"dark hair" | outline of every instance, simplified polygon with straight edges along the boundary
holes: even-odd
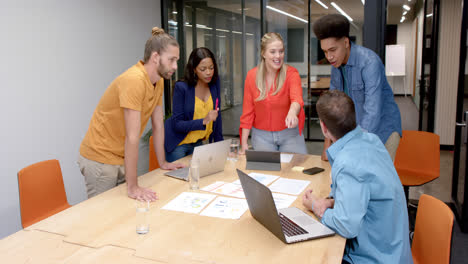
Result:
[[[313,26],[313,30],[317,38],[321,40],[332,37],[339,39],[343,37],[349,38],[350,24],[347,18],[342,15],[338,14],[331,14],[323,16],[316,21],[315,21]]]
[[[145,45],[145,48],[143,62],[147,63],[153,52],[157,52],[160,54],[164,51],[165,51],[168,45],[173,45],[171,46],[179,47],[179,46],[176,40],[173,36],[168,34],[162,29],[157,27],[153,27],[152,30],[152,35],[147,41]]]
[[[198,78],[195,73],[195,69],[200,63],[203,59],[207,58],[211,58],[213,62],[214,70],[213,76],[209,84],[212,84],[216,82],[218,78],[218,69],[215,57],[209,49],[204,47],[196,48],[191,52],[185,70],[183,81],[187,82],[190,86],[195,86],[198,80]]]
[[[356,128],[356,124],[355,109],[352,99],[343,92],[335,90],[330,90],[332,91],[327,91],[322,94],[317,102],[316,107],[317,112],[320,119],[326,126],[333,136],[337,139],[341,138],[349,132]]]

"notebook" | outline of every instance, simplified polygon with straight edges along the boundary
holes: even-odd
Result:
[[[200,165],[199,172],[201,177],[207,176],[224,170],[225,164],[229,151],[230,144],[231,140],[226,140],[195,147],[192,155],[192,159],[198,159]],[[187,181],[188,181],[189,167],[185,167],[183,168],[166,172],[164,175]]]
[[[243,172],[237,169],[238,175],[252,216],[266,228],[286,244],[330,236],[336,233],[301,210],[295,207],[284,208],[277,211],[270,189],[266,186],[257,181]]]
[[[281,152],[264,151],[246,150],[246,170],[252,170],[275,171],[281,171]]]

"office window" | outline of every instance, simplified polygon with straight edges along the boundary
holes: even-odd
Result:
[[[242,112],[243,88],[246,73],[258,64],[260,56],[261,25],[265,24],[266,32],[276,32],[281,34],[284,40],[285,48],[285,62],[297,69],[302,79],[303,94],[307,119],[305,131],[306,139],[323,139],[315,112],[315,102],[319,96],[309,87],[316,86],[322,77],[320,84],[324,86],[329,78],[331,68],[320,48],[320,43],[313,34],[312,27],[313,22],[321,16],[331,13],[338,13],[337,9],[331,6],[328,1],[311,0],[307,1],[287,1],[267,0],[262,8],[260,0],[209,0],[205,1],[185,0],[165,0],[169,10],[162,12],[168,12],[169,23],[169,32],[177,37],[178,41],[184,46],[178,72],[173,79],[182,78],[184,66],[191,51],[196,47],[206,47],[213,51],[216,57],[219,69],[222,93],[222,102],[221,107],[223,120],[230,120],[223,123],[223,131],[225,135],[237,136],[240,116]],[[362,44],[362,27],[364,19],[364,9],[361,0],[337,0],[333,2],[352,18],[351,31],[352,40],[357,44]],[[261,21],[261,9],[265,9],[264,21]],[[311,22],[308,13],[309,4],[311,11]]]

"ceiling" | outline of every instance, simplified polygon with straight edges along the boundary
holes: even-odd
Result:
[[[311,20],[313,21],[324,15],[328,14],[339,13],[331,4],[331,1],[335,3],[353,19],[353,23],[356,28],[362,27],[364,19],[364,7],[361,0],[311,0]],[[267,0],[267,6],[277,9],[295,16],[301,19],[308,20],[308,8],[307,6],[308,0]],[[193,0],[184,2],[192,5],[196,5],[214,8],[240,14],[241,12],[241,0]],[[401,17],[403,10],[402,5],[407,4],[412,8],[417,0],[387,0],[388,10],[387,18],[388,24],[397,24]],[[288,27],[303,27],[305,23],[293,18],[289,17],[267,8],[267,17],[268,21],[282,17],[287,20]],[[245,0],[245,12],[247,16],[260,19],[260,11],[259,0]],[[329,8],[327,9],[318,3],[321,2]],[[376,1],[374,0],[366,0],[369,1]]]

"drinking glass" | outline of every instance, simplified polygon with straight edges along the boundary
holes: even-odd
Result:
[[[142,201],[136,200],[136,232],[139,234],[145,234],[149,232],[149,206],[150,202],[148,201]]]
[[[239,146],[240,144],[239,139],[231,139],[230,150],[228,158],[228,160],[237,161],[238,159]]]
[[[199,188],[199,177],[200,179],[199,168],[200,164],[198,159],[192,159],[190,163],[189,174],[189,185],[191,190],[198,190]]]

